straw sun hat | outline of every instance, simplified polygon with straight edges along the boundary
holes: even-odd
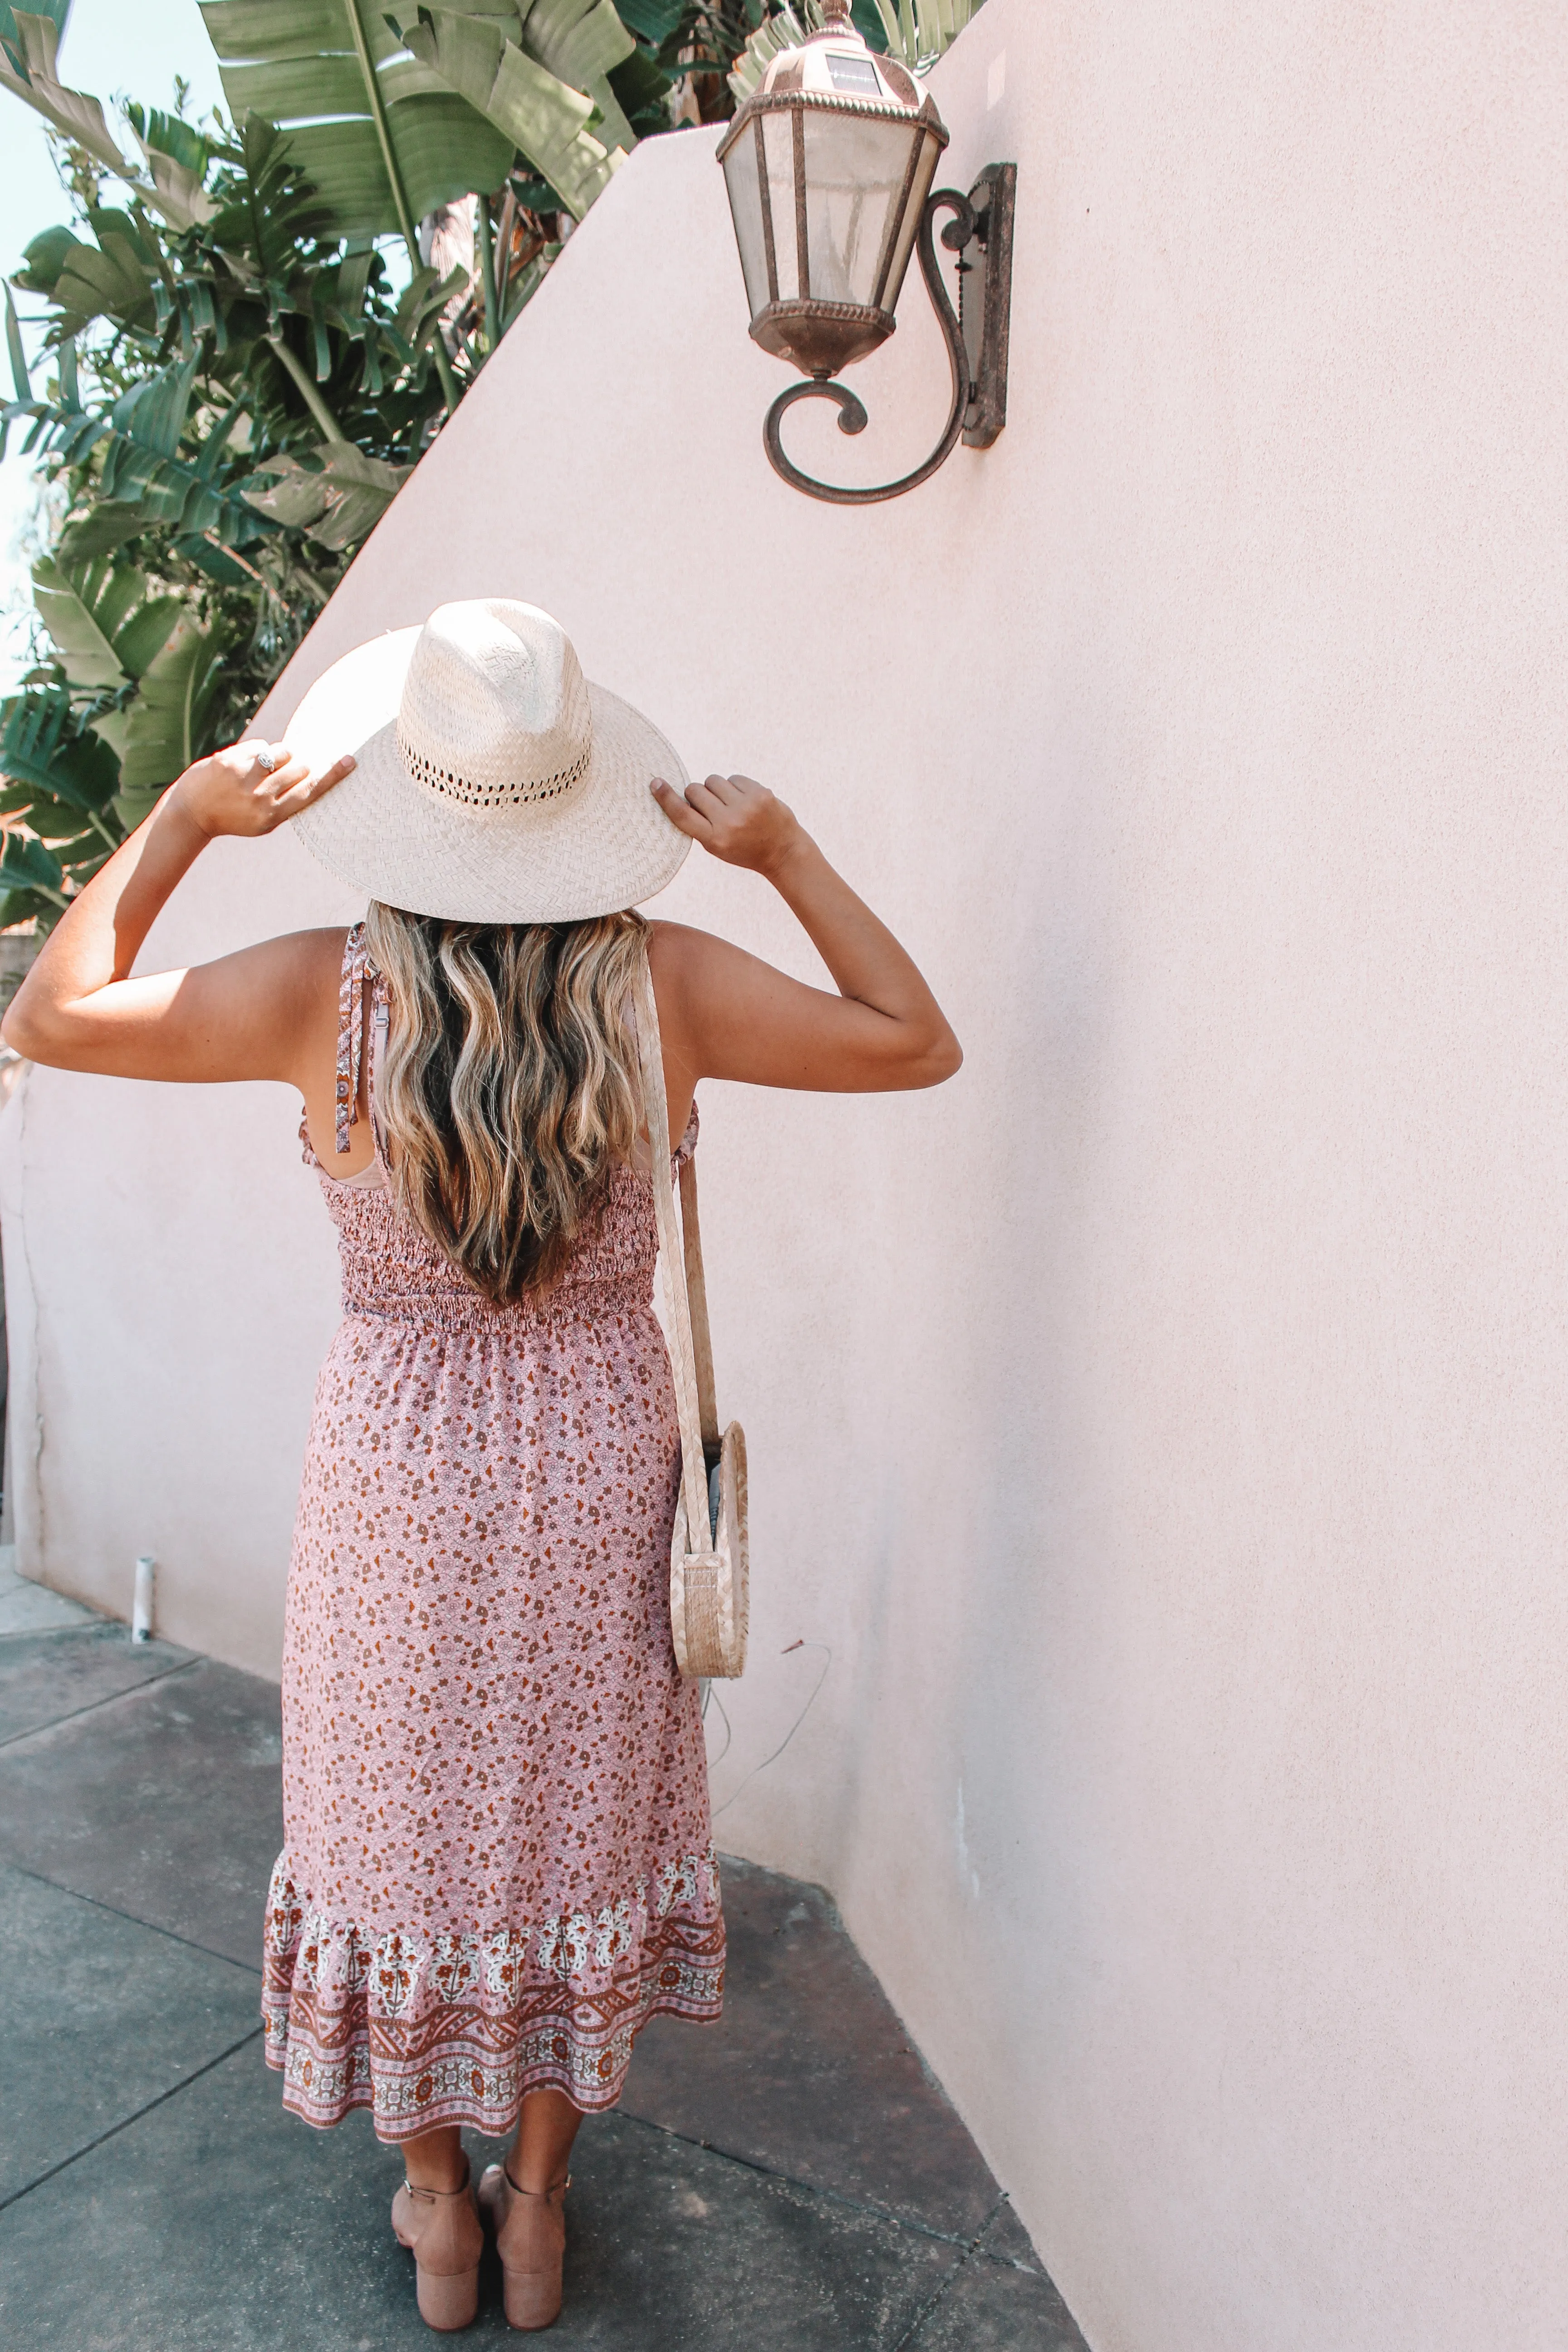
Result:
[[[286,732],[290,752],[318,768],[352,751],[358,765],[343,782],[293,820],[306,846],[338,878],[410,913],[485,923],[569,921],[633,907],[671,881],[690,846],[648,791],[656,775],[682,790],[687,772],[666,738],[628,703],[584,679],[570,639],[550,614],[520,601],[486,599],[443,604],[423,624],[369,641],[339,660],[309,689]]]

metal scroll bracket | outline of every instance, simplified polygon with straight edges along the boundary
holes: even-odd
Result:
[[[821,481],[798,468],[782,448],[781,428],[784,414],[801,400],[825,396],[837,404],[839,431],[857,436],[868,426],[868,411],[854,391],[829,376],[791,385],[774,400],[764,422],[764,444],[771,464],[784,481],[807,495],[834,503],[858,505],[883,501],[919,487],[941,467],[962,438],[967,447],[989,448],[1005,424],[1012,258],[1016,165],[1000,163],[985,167],[966,196],[951,188],[933,191],[923,206],[917,241],[921,272],[947,345],[952,378],[952,402],[944,432],[928,459],[889,484],[863,488],[840,487]],[[935,223],[943,209],[953,215],[942,232],[942,246],[958,256],[959,303],[955,311],[935,249]]]

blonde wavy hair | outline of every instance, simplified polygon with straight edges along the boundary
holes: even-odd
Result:
[[[508,1305],[550,1286],[560,1275],[585,1223],[602,1203],[616,1167],[628,1162],[642,1120],[641,1087],[628,1012],[648,926],[634,910],[573,923],[486,925],[417,916],[373,901],[367,915],[367,945],[390,993],[384,1066],[376,1074],[376,1108],[396,1203],[491,1302]]]

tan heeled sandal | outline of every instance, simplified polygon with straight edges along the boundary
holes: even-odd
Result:
[[[438,2331],[455,2331],[470,2326],[477,2315],[483,2235],[474,2192],[467,2174],[462,2188],[447,2193],[414,2187],[406,2179],[392,2202],[392,2225],[400,2243],[416,2253],[417,2307],[426,2324]]]
[[[540,2330],[551,2326],[559,2315],[563,2298],[562,2277],[565,2239],[563,2201],[570,2176],[544,2193],[521,2190],[502,2164],[489,2166],[479,2185],[479,2200],[494,2222],[503,2273],[506,2319],[513,2329]]]

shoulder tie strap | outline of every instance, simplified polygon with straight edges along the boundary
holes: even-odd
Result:
[[[361,1085],[366,990],[377,976],[366,946],[365,925],[362,920],[350,929],[345,942],[340,985],[335,1097],[335,1150],[341,1157],[350,1150],[352,1128],[358,1118],[358,1100]]]

